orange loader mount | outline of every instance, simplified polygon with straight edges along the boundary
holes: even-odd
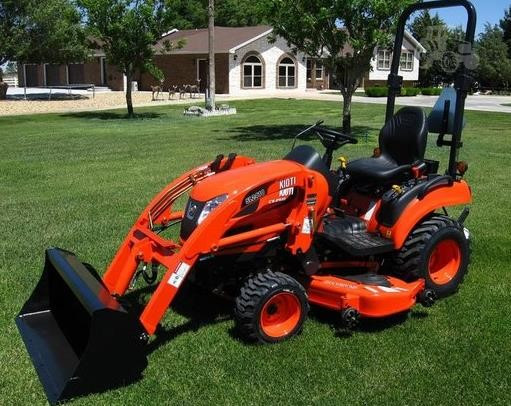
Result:
[[[316,124],[301,133],[314,132],[327,150],[322,156],[311,146],[299,145],[281,160],[259,163],[250,158],[233,154],[223,156],[188,172],[173,181],[156,196],[135,222],[102,278],[73,254],[58,248],[47,249],[43,275],[37,287],[17,317],[16,322],[48,398],[51,403],[129,383],[140,377],[147,364],[145,346],[184,283],[193,283],[233,298],[237,330],[249,341],[272,343],[290,338],[301,332],[310,304],[332,309],[347,328],[354,328],[360,319],[384,317],[407,311],[417,303],[430,307],[437,297],[444,297],[455,292],[466,274],[469,261],[469,232],[462,226],[468,214],[467,207],[458,219],[449,218],[446,207],[471,203],[471,189],[462,178],[468,166],[457,158],[461,143],[465,99],[471,84],[465,64],[461,62],[454,88],[445,88],[429,118],[421,108],[405,107],[394,114],[394,103],[403,82],[398,72],[406,19],[414,12],[421,9],[464,5],[468,13],[467,44],[473,44],[476,19],[474,7],[466,0],[425,2],[411,6],[399,21],[389,82],[389,93],[386,122],[380,133],[379,145],[373,157],[359,159],[348,163],[342,158],[340,168],[331,171],[333,153],[343,145],[356,143],[357,139]],[[127,312],[122,299],[140,276],[149,284],[160,282],[140,315]],[[427,137],[437,133],[437,145],[449,147],[449,164],[445,174],[438,174],[439,162],[425,159]],[[190,194],[184,211],[175,210],[175,201],[185,194]],[[173,226],[180,226],[179,238],[175,241],[164,236]]]

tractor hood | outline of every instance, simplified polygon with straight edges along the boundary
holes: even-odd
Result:
[[[281,160],[251,165],[218,173],[202,181],[192,189],[189,200],[185,209],[185,215],[181,224],[181,231],[180,236],[182,240],[186,240],[196,227],[217,207],[229,199],[230,200],[241,194],[240,205],[247,206],[272,193],[279,193],[284,184],[289,184],[293,180],[293,186],[304,167],[294,162]],[[288,185],[281,193],[288,192],[291,196],[293,188]]]
[[[240,168],[222,172],[204,180],[194,187],[191,192],[191,198],[198,202],[205,202],[221,195],[226,194],[230,197],[249,191],[260,185],[278,181],[291,175],[302,169],[302,166],[294,162],[281,160],[250,165]]]

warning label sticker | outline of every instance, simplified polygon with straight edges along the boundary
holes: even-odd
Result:
[[[172,274],[168,280],[168,284],[169,284],[176,288],[179,288],[191,267],[191,266],[183,262],[181,262],[176,269]]]
[[[313,229],[313,219],[309,217],[306,217],[304,220],[301,232],[304,234],[311,234]]]

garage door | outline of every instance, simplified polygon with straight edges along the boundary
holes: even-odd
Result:
[[[53,65],[50,64],[46,65],[46,85],[49,86],[57,86],[65,84],[61,79],[59,76],[59,65]]]
[[[69,66],[68,64],[69,79],[69,83],[72,84],[83,84],[85,81],[84,76],[85,78],[84,71],[84,65],[82,64],[70,64]]]
[[[38,80],[38,65],[25,65],[26,79],[26,86],[29,87],[36,87],[41,85]]]

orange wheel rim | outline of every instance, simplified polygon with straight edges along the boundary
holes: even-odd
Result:
[[[280,338],[288,335],[295,329],[299,322],[301,317],[301,306],[297,296],[291,293],[283,292],[271,297],[265,304],[262,309],[260,317],[260,323],[262,331],[268,336],[274,338]]]
[[[429,259],[428,268],[430,278],[436,285],[444,285],[450,282],[456,275],[460,269],[461,261],[461,252],[459,244],[454,240],[448,239],[440,242],[436,245],[431,254]]]

